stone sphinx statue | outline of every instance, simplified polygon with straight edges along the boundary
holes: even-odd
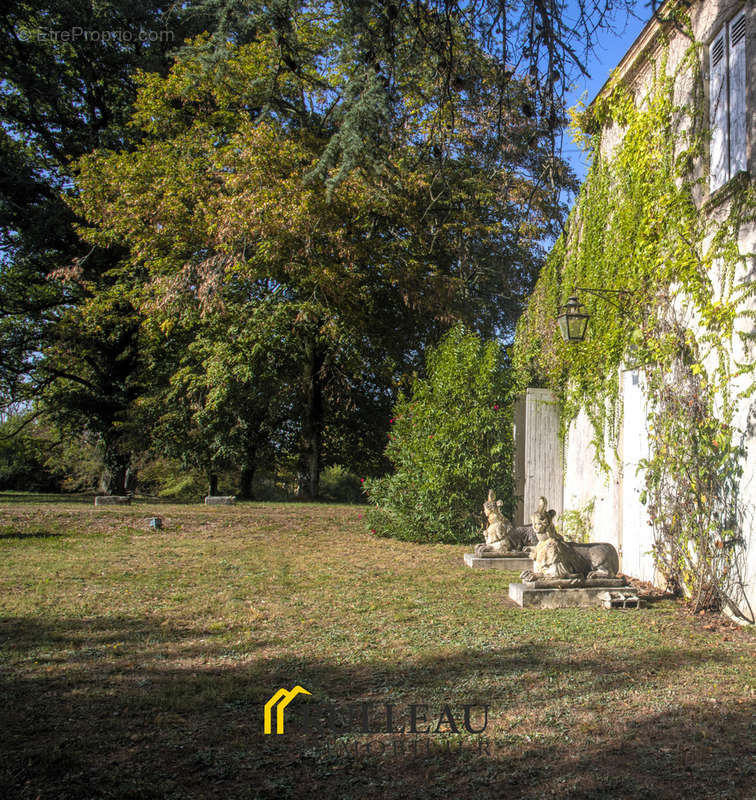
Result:
[[[484,532],[485,542],[475,546],[475,556],[479,558],[491,558],[509,556],[526,556],[525,549],[536,544],[537,540],[528,526],[522,527],[516,527],[501,513],[502,501],[496,499],[494,490],[489,490],[488,498],[483,505],[483,511],[488,524]]]
[[[553,522],[556,512],[548,509],[547,498],[541,497],[537,508],[531,518],[533,530],[539,542],[531,552],[534,563],[532,570],[526,570],[521,573],[521,578],[524,582],[536,584],[540,588],[565,588],[581,586],[625,586],[625,581],[616,577],[619,566],[618,554],[613,545],[606,543],[580,543],[568,542],[557,532]]]

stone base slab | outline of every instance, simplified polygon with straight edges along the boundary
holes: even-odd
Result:
[[[532,559],[526,557],[508,556],[489,558],[476,557],[473,553],[466,553],[464,556],[464,563],[469,567],[477,569],[494,569],[520,572],[524,570],[533,570],[533,563]]]
[[[609,591],[617,591],[616,587],[599,586],[566,588],[549,588],[541,589],[532,587],[522,583],[512,583],[509,587],[509,597],[519,606],[525,608],[540,608],[547,609],[585,607],[604,607],[605,594]]]
[[[131,500],[130,496],[111,496],[103,495],[101,496],[95,496],[94,501],[94,506],[115,505],[129,505]]]
[[[236,496],[206,496],[204,500],[206,505],[234,505],[236,500]]]
[[[605,591],[601,596],[603,606],[608,609],[617,608],[627,609],[632,608],[638,609],[643,607],[643,601],[631,587]]]

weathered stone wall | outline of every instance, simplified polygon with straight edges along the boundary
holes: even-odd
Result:
[[[564,510],[584,512],[593,504],[591,520],[591,540],[612,543],[621,555],[618,522],[619,504],[617,463],[611,446],[607,448],[609,472],[603,471],[596,462],[593,440],[595,431],[586,413],[582,411],[571,424],[568,433],[565,452]]]
[[[566,444],[564,506],[566,510],[579,510],[594,500],[593,539],[614,543],[620,553],[622,571],[646,580],[655,578],[652,553],[653,534],[640,498],[643,477],[636,474],[637,462],[648,450],[642,374],[628,371],[621,376],[624,413],[616,454],[608,456],[609,472],[604,474],[595,464],[592,444],[593,430],[585,413],[581,413],[570,427]],[[747,164],[751,182],[756,173],[756,4],[739,0],[699,0],[689,9],[695,40],[701,44],[698,55],[702,65],[705,91],[703,102],[708,114],[708,64],[709,46],[723,26],[742,9],[746,8]],[[740,487],[740,502],[743,510],[742,529],[748,540],[742,554],[740,565],[744,588],[741,606],[746,615],[756,614],[756,400],[741,397],[737,400],[734,423],[746,448],[745,470]],[[660,64],[663,38],[659,24],[650,23],[624,57],[618,68],[619,78],[632,87],[639,106],[652,87],[654,72]],[[738,332],[754,337],[745,341],[738,335],[728,344],[732,355],[732,373],[736,376],[728,387],[731,398],[741,395],[752,381],[753,375],[738,375],[737,362],[752,363],[756,355],[753,340],[756,336],[756,323],[743,316],[738,323]],[[707,214],[716,222],[725,220],[731,210],[728,184],[712,195],[705,180],[701,180],[697,200],[703,214]],[[739,281],[743,284],[756,279],[756,224],[752,221],[742,227],[738,245],[746,259]],[[690,47],[690,39],[681,32],[668,27],[669,44],[667,70],[672,73]],[[695,88],[692,73],[680,72],[675,87],[675,98],[682,106],[694,102]],[[610,157],[622,139],[623,129],[613,124],[602,133],[602,155]],[[701,163],[694,166],[699,178],[706,174],[706,164]],[[713,372],[717,355],[713,350],[706,368]],[[748,300],[745,309],[756,310],[756,301]],[[715,263],[712,277],[715,287],[719,282]],[[679,310],[685,309],[685,298],[679,297]],[[688,321],[695,330],[696,322],[691,316]]]

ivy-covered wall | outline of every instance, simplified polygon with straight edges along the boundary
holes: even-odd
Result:
[[[738,4],[700,0],[688,10],[676,11],[667,3],[668,22],[647,28],[644,50],[615,77],[589,108],[575,112],[574,133],[592,155],[592,164],[565,233],[550,254],[517,332],[512,354],[520,386],[547,386],[560,398],[567,468],[565,503],[594,504],[594,537],[647,549],[658,581],[690,597],[695,608],[718,607],[752,620],[756,604],[756,533],[751,532],[756,498],[756,473],[751,462],[756,443],[750,415],[755,387],[753,345],[756,328],[755,197],[753,171],[738,175],[712,197],[708,191],[707,41]],[[576,287],[627,291],[620,308],[588,294],[579,293],[590,314],[589,334],[580,345],[566,345],[557,333],[556,316]],[[632,414],[643,428],[627,430],[624,402],[634,384],[643,391],[642,414],[635,394]],[[754,85],[753,12],[749,12],[748,81]],[[639,565],[643,557],[625,552],[623,563]],[[637,483],[635,506],[626,488]],[[587,452],[592,463],[589,477],[583,464]],[[575,490],[575,469],[585,490]],[[645,535],[634,528],[645,522]]]

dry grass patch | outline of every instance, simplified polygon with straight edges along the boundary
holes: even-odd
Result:
[[[638,611],[570,610],[543,612],[513,608],[506,596],[510,575],[465,569],[459,546],[425,546],[375,539],[365,532],[360,508],[313,505],[242,504],[236,507],[142,506],[96,509],[82,504],[16,504],[0,506],[0,669],[4,715],[0,785],[3,796],[25,798],[245,798],[302,797],[321,789],[330,797],[447,797],[455,795],[525,798],[753,798],[756,679],[754,634],[714,617],[690,618],[671,600]],[[460,725],[465,702],[490,705],[485,741],[469,734],[410,736],[302,731],[300,716],[309,702],[345,705],[370,701],[395,704],[398,713],[412,703],[428,704],[431,716],[448,702]],[[262,706],[276,689],[303,684],[313,695],[291,703],[285,736],[262,735]],[[163,531],[149,530],[148,518],[162,515]]]

